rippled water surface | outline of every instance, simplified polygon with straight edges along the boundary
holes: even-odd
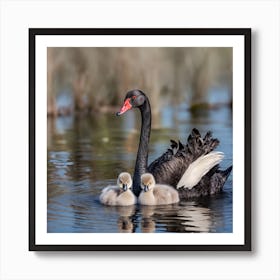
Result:
[[[232,173],[224,187],[224,192],[213,197],[190,201],[182,201],[178,204],[153,207],[149,206],[114,207],[101,205],[98,199],[101,190],[108,185],[114,184],[119,173],[123,171],[133,172],[138,145],[140,123],[139,112],[131,111],[121,117],[117,117],[112,113],[96,115],[91,117],[77,116],[62,117],[48,119],[48,232],[172,232],[232,232]],[[164,107],[161,113],[161,122],[156,124],[152,131],[149,149],[149,162],[161,155],[168,147],[170,139],[180,140],[185,143],[188,135],[193,127],[198,128],[203,135],[209,130],[213,131],[213,136],[220,139],[221,143],[218,150],[225,152],[225,158],[221,165],[223,169],[232,164],[232,125],[231,110],[225,107],[215,110],[204,111],[199,114],[191,114],[182,106],[177,107]]]

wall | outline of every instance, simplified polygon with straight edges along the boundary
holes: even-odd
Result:
[[[279,1],[271,1],[144,1],[140,2],[124,1],[8,1],[3,0],[1,4],[1,92],[1,191],[0,195],[1,223],[1,266],[0,279],[146,279],[279,279],[279,221],[279,112]],[[253,90],[252,94],[253,164],[252,196],[253,200],[253,252],[179,252],[168,253],[122,252],[54,252],[36,253],[28,251],[28,31],[29,27],[175,27],[249,27],[253,28],[252,72]]]

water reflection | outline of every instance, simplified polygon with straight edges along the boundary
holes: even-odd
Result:
[[[155,232],[162,232],[166,231],[171,232],[210,232],[211,226],[211,209],[204,207],[200,207],[192,202],[188,205],[181,204],[158,206],[141,206],[140,210],[141,212],[141,232],[145,233],[148,232],[150,233]]]
[[[196,206],[197,205],[188,205],[186,206],[181,208],[178,212],[178,217],[182,218],[181,224],[184,232],[209,232],[211,227],[211,212],[209,208]]]
[[[132,219],[132,217],[135,213],[135,207],[134,205],[132,206],[123,206],[117,207],[117,211],[119,215],[118,222],[118,232],[123,233],[130,233],[134,232],[134,227]]]
[[[194,201],[182,201],[175,205],[153,206],[111,207],[101,205],[98,198],[102,188],[115,183],[119,173],[125,171],[133,173],[135,157],[138,146],[139,128],[140,124],[139,115],[130,112],[127,118],[116,118],[111,114],[104,114],[92,117],[86,117],[82,116],[53,118],[48,118],[48,232],[137,232],[141,233],[162,232],[232,232],[232,174],[224,187],[225,192],[213,198],[207,198]],[[174,109],[167,107],[163,112],[163,126],[152,131],[149,149],[149,161],[153,160],[164,152],[169,144],[169,139],[182,139],[183,143],[192,127],[197,127],[204,135],[210,127],[214,135],[221,140],[220,150],[225,153],[226,158],[222,165],[223,169],[232,163],[232,134],[231,111],[225,108],[220,109],[218,113],[190,117],[191,114],[180,107]]]

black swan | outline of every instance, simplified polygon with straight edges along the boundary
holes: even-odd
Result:
[[[109,186],[103,189],[99,198],[99,199],[102,204],[114,206],[127,206],[131,205],[136,204],[137,200],[136,196],[134,194],[131,189],[132,189],[132,179],[130,174],[125,172],[122,172],[118,177],[117,182],[117,186]]]
[[[212,138],[212,134],[209,130],[203,138],[195,127],[189,136],[185,145],[170,139],[171,145],[164,154],[154,161],[148,167],[148,146],[151,128],[151,110],[148,98],[143,91],[135,89],[128,92],[125,97],[123,106],[117,114],[118,116],[133,108],[139,108],[141,115],[142,122],[140,139],[135,166],[133,181],[133,191],[137,197],[141,190],[141,175],[148,172],[153,174],[157,184],[164,184],[171,185],[179,190],[180,199],[187,199],[215,194],[221,192],[226,181],[232,169],[232,165],[225,170],[220,170],[218,165],[223,157],[223,153],[212,151],[219,145],[219,140]],[[187,176],[194,173],[195,178],[191,178],[191,184],[188,180]],[[183,179],[187,180],[185,185]]]
[[[160,184],[156,184],[154,177],[151,173],[146,173],[141,176],[141,188],[142,190],[138,198],[138,200],[139,204],[144,205],[151,205],[149,206],[158,205],[173,204],[179,202],[179,195],[177,191],[173,187],[166,185]]]

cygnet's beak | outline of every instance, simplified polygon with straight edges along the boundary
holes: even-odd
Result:
[[[148,185],[144,185],[144,190],[146,193],[149,189]]]
[[[123,184],[123,190],[126,191],[127,191],[128,187],[127,188],[127,184]]]

